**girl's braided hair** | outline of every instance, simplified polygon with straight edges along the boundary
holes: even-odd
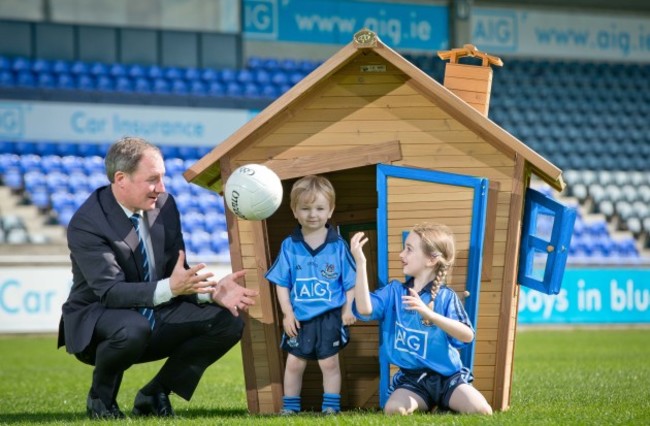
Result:
[[[421,247],[424,253],[430,256],[439,259],[435,266],[435,275],[431,289],[431,301],[428,307],[433,310],[435,300],[441,286],[449,282],[451,269],[455,260],[455,240],[452,232],[445,224],[425,223],[414,225],[412,232],[416,233],[421,239]],[[426,321],[425,324],[429,325]]]

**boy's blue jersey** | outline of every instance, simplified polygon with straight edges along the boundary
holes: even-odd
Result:
[[[382,336],[387,357],[390,363],[407,370],[432,370],[446,376],[456,373],[463,367],[458,350],[466,344],[450,336],[439,328],[423,324],[422,318],[417,312],[404,309],[402,303],[402,296],[408,295],[407,287],[414,286],[412,278],[405,284],[394,279],[387,285],[370,294],[373,311],[370,316],[364,316],[358,313],[355,302],[353,312],[361,321],[380,320]],[[434,312],[459,321],[473,329],[467,314],[456,293],[447,286],[441,286],[434,303]],[[431,282],[420,293],[423,302],[428,305],[431,300]]]
[[[285,287],[290,290],[291,301],[296,319],[302,321],[311,319],[329,310],[343,306],[346,302],[346,292],[354,287],[356,278],[356,266],[347,244],[332,226],[328,226],[328,231],[325,243],[315,250],[311,249],[305,242],[299,227],[287,238],[282,242],[280,253],[274,263],[265,275],[267,280],[279,286]]]

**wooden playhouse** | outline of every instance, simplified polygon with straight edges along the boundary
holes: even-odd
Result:
[[[252,413],[276,413],[282,407],[284,356],[279,347],[283,321],[273,288],[263,277],[279,251],[281,242],[296,224],[288,204],[288,195],[294,180],[308,174],[323,174],[331,180],[338,194],[333,222],[345,238],[362,229],[372,238],[367,253],[369,271],[378,270],[377,278],[371,274],[371,287],[389,278],[401,278],[399,257],[404,232],[417,222],[428,221],[448,224],[456,234],[458,254],[450,285],[461,295],[478,331],[473,345],[462,352],[464,361],[472,365],[476,385],[496,411],[507,409],[510,401],[517,313],[519,264],[526,194],[533,173],[558,191],[565,187],[559,169],[487,118],[492,71],[489,65],[500,61],[476,51],[471,45],[439,54],[448,60],[444,87],[380,41],[373,32],[362,30],[349,43],[186,171],[186,180],[218,192],[235,167],[250,163],[263,164],[274,170],[283,181],[285,196],[280,209],[265,221],[243,221],[227,211],[232,270],[246,269],[245,286],[261,291],[258,302],[249,312],[242,347],[248,406]],[[378,324],[358,322],[352,328],[350,345],[341,352],[343,409],[380,407],[383,397],[389,367],[380,362]],[[316,363],[310,363],[303,379],[303,409],[319,409],[322,395],[322,377]],[[467,54],[483,57],[483,66],[458,64],[456,58]],[[540,252],[561,253],[550,245]]]

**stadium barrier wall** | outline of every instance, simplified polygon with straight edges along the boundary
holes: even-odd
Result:
[[[519,325],[563,326],[580,325],[627,325],[650,324],[650,315],[647,308],[650,303],[650,269],[630,269],[570,268],[565,271],[562,289],[558,295],[547,295],[522,287],[520,292],[519,315]],[[31,263],[0,267],[0,334],[19,333],[57,333],[61,310],[61,306],[65,301],[72,283],[70,265],[61,263],[36,267]],[[229,264],[211,264],[207,268],[220,278],[231,272]]]

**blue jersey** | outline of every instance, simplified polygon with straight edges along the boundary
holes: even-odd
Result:
[[[458,349],[466,345],[435,326],[428,326],[423,323],[422,318],[417,312],[404,309],[402,303],[402,296],[408,295],[407,287],[414,286],[412,278],[405,284],[394,279],[387,285],[370,294],[373,311],[369,317],[359,314],[354,303],[353,312],[361,321],[380,320],[382,337],[389,362],[401,368],[411,370],[432,370],[446,376],[456,373],[463,367]],[[455,292],[446,286],[441,286],[434,303],[434,312],[459,321],[473,329],[466,312]],[[428,305],[431,300],[431,282],[419,294],[424,303]]]
[[[329,225],[325,243],[313,251],[305,242],[300,227],[296,228],[292,235],[283,241],[279,255],[265,276],[267,280],[275,284],[289,289],[292,306],[297,320],[302,321],[311,319],[327,311],[343,306],[346,302],[346,292],[354,287],[356,278],[356,266],[347,244],[332,227]]]

